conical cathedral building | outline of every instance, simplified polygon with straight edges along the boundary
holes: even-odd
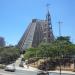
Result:
[[[33,19],[32,20],[32,21],[27,28],[22,37],[18,43],[18,45],[17,45],[20,50],[22,50],[22,51],[32,47],[36,47],[42,42],[48,42],[49,43],[53,41],[54,39],[54,37],[52,29],[51,17],[49,11],[49,9],[46,16],[46,19],[45,20]]]

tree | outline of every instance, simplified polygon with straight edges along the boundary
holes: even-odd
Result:
[[[27,49],[24,55],[24,58],[27,59],[31,58],[36,57],[36,51],[39,49],[37,48],[31,48]]]
[[[57,39],[54,39],[56,40],[51,43],[42,43],[36,48],[31,48],[27,49],[25,55],[24,54],[25,58],[32,58],[38,56],[36,57],[41,57],[41,58],[45,57],[50,58],[58,58],[59,56],[59,58],[63,56],[63,57],[69,55],[67,54],[71,55],[75,54],[75,45],[71,43],[73,42],[70,42],[70,37],[66,36],[67,37],[60,36],[62,37],[58,37]]]
[[[7,64],[17,59],[20,55],[20,54],[19,50],[15,47],[9,47],[11,46],[7,47],[0,48],[0,63],[4,63]]]

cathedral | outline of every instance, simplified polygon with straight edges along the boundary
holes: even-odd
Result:
[[[38,47],[38,45],[42,42],[48,42],[49,43],[53,41],[54,39],[54,37],[52,29],[51,16],[49,10],[48,10],[46,15],[46,19],[44,20],[36,19],[32,19],[32,21],[28,26],[22,37],[18,43],[17,47],[22,51],[23,51],[29,48],[34,47]]]

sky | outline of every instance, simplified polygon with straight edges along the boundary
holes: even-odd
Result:
[[[54,36],[57,37],[59,36],[59,28],[58,21],[61,21],[62,22],[61,27],[61,35],[64,36],[70,36],[71,38],[71,40],[74,44],[75,42],[75,0],[0,0],[0,36],[4,37],[7,45],[16,45],[19,41],[26,29],[29,24],[32,20],[33,19],[44,19],[46,18],[47,8],[46,10],[46,5],[47,3],[50,4],[49,11],[50,11],[52,24]]]

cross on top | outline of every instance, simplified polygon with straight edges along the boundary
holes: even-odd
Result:
[[[47,9],[48,11],[50,4],[49,3],[46,4]]]

